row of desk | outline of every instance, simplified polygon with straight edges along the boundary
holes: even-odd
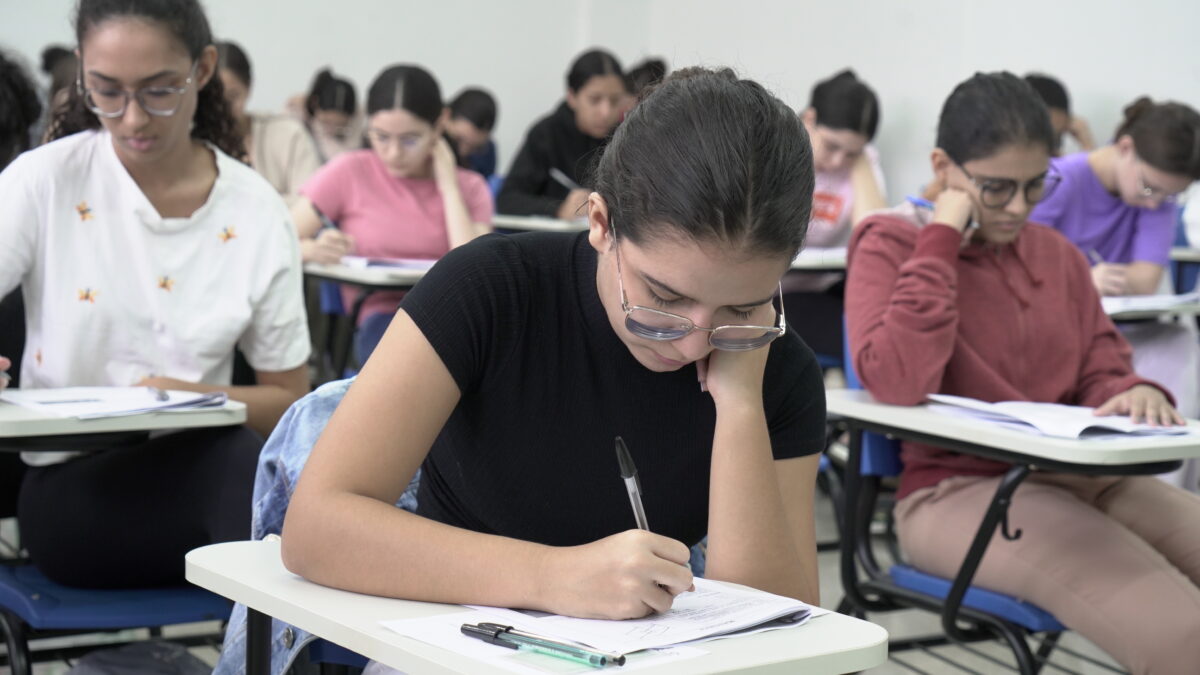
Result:
[[[186,559],[187,578],[195,584],[245,605],[261,617],[274,617],[388,665],[415,673],[493,672],[470,658],[390,632],[379,624],[380,620],[432,616],[457,610],[455,606],[367,596],[323,587],[289,573],[282,565],[277,541],[223,543],[194,550]],[[848,426],[941,445],[995,459],[1085,473],[1121,472],[1132,465],[1157,464],[1200,456],[1200,438],[1193,436],[1135,438],[1097,442],[1047,438],[940,414],[921,408],[880,405],[863,391],[829,390],[828,413]],[[706,657],[647,669],[647,673],[786,672],[843,673],[874,667],[886,658],[887,634],[881,627],[843,615],[829,614],[799,629],[770,632],[704,644]],[[90,421],[49,418],[0,401],[0,448],[7,450],[30,449],[22,440],[56,438],[59,449],[75,438],[170,428],[241,424],[245,419],[245,406],[234,401],[214,410],[150,414]],[[248,642],[253,650],[269,638],[262,621],[251,621]]]

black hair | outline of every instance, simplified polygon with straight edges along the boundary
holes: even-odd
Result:
[[[369,88],[367,100],[367,114],[372,115],[381,111],[403,109],[434,126],[444,108],[438,83],[428,71],[417,65],[394,65],[387,68],[376,77]]]
[[[592,77],[614,75],[624,80],[624,74],[619,61],[610,52],[600,49],[592,49],[578,56],[572,64],[566,79],[568,88],[573,92],[579,92]]]
[[[74,21],[77,43],[81,51],[88,32],[105,21],[125,17],[134,17],[160,25],[179,41],[193,60],[200,58],[204,49],[213,44],[212,34],[203,9],[197,0],[78,0]],[[244,142],[225,99],[221,79],[214,75],[199,92],[191,133],[192,138],[208,141],[227,154],[245,160]],[[79,87],[71,87],[69,100],[55,115],[48,134],[51,140],[101,126],[98,118],[86,106]]]
[[[1200,180],[1200,114],[1187,105],[1175,102],[1156,103],[1147,97],[1140,97],[1124,109],[1124,118],[1114,137],[1118,139],[1127,135],[1134,141],[1138,157],[1152,166],[1164,172],[1189,177],[1193,180]]]
[[[846,69],[828,79],[818,82],[812,89],[809,106],[814,110],[817,124],[834,129],[848,130],[861,134],[869,140],[874,138],[880,118],[880,109],[877,97],[872,89],[857,78],[852,70]]]
[[[38,120],[41,115],[42,108],[34,85],[24,68],[4,54],[0,52],[0,169],[2,169],[18,155],[31,147],[30,129]]]
[[[320,110],[341,112],[349,116],[353,116],[357,110],[356,92],[354,86],[347,80],[334,77],[330,69],[326,68],[318,72],[315,76],[305,103],[305,109],[310,117]]]
[[[1026,75],[1024,79],[1042,99],[1048,108],[1061,110],[1070,114],[1070,97],[1065,87],[1059,80],[1044,74],[1031,73]]]
[[[218,67],[226,69],[235,75],[245,87],[249,88],[252,84],[252,68],[251,63],[243,49],[237,43],[230,41],[221,41],[216,44],[218,55]]]
[[[641,92],[648,87],[662,81],[667,73],[667,65],[664,59],[658,58],[649,58],[630,68],[626,76],[626,87],[629,93],[634,96],[640,96]]]
[[[477,88],[468,88],[459,93],[449,104],[452,117],[465,119],[479,129],[489,132],[494,128],[497,115],[497,107],[495,99],[487,91]]]
[[[51,78],[49,97],[51,101],[58,92],[72,85],[76,76],[78,64],[74,54],[70,49],[60,45],[50,45],[41,51],[40,67],[41,71]]]
[[[991,73],[977,73],[957,86],[944,103],[938,122],[937,145],[957,164],[989,156],[1004,146],[1014,144],[1042,145],[1049,153],[1053,152],[1056,142],[1047,107],[1031,86],[1024,80],[1007,71]]]
[[[803,243],[811,213],[814,177],[811,145],[803,124],[790,108],[754,81],[739,78],[731,69],[688,68],[674,73],[650,91],[617,129],[599,161],[593,180],[597,192],[605,199],[618,236],[639,243],[650,240],[683,237],[695,241],[728,243],[746,252],[774,255],[791,260]]]

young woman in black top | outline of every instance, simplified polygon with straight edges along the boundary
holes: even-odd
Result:
[[[799,118],[763,88],[726,70],[689,69],[671,76],[634,109],[604,152],[586,206],[588,233],[486,236],[449,253],[407,297],[381,343],[317,441],[291,501],[283,530],[283,559],[289,569],[321,584],[373,594],[431,601],[524,607],[583,617],[630,618],[664,610],[692,584],[687,548],[708,533],[707,576],[817,602],[818,584],[811,508],[825,413],[822,381],[814,358],[779,313],[779,282],[802,243],[810,215],[813,180],[811,148]],[[637,531],[613,449],[617,435],[624,437],[639,470],[650,532]],[[416,515],[392,506],[420,465],[423,470]]]
[[[581,214],[581,207],[588,195],[586,171],[609,135],[619,122],[627,92],[621,65],[612,54],[599,49],[586,52],[575,60],[567,76],[567,90],[565,99],[554,112],[537,122],[529,131],[522,147],[512,165],[497,200],[497,212],[510,215],[538,215],[570,219]]]

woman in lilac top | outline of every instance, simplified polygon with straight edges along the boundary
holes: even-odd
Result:
[[[1159,290],[1167,264],[1178,217],[1177,195],[1200,177],[1200,114],[1180,103],[1155,103],[1144,96],[1128,106],[1114,142],[1091,152],[1079,153],[1051,160],[1052,167],[1061,175],[1061,185],[1033,210],[1030,220],[1057,228],[1092,261],[1092,278],[1100,294],[1107,296],[1155,294]],[[1152,322],[1123,323],[1120,328],[1134,348],[1134,369],[1141,375],[1164,383],[1175,396],[1181,412],[1190,418],[1200,414],[1200,346],[1193,330],[1181,324]],[[1195,490],[1194,469],[1189,469],[1175,478],[1178,484]]]

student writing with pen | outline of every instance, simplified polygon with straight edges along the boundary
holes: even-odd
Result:
[[[568,72],[566,97],[553,112],[531,127],[505,179],[504,185],[497,198],[497,212],[508,215],[541,215],[567,220],[583,215],[582,207],[590,192],[579,185],[588,185],[586,173],[621,118],[622,106],[626,93],[624,75],[620,64],[614,56],[604,50],[591,50],[577,57]]]
[[[823,443],[824,399],[819,367],[779,310],[779,282],[804,237],[813,179],[810,147],[801,123],[781,100],[729,71],[693,69],[674,74],[630,114],[604,153],[587,206],[589,232],[485,237],[448,253],[407,297],[374,356],[349,390],[316,444],[296,487],[282,532],[284,565],[317,583],[366,593],[423,600],[534,608],[572,616],[622,619],[666,610],[692,583],[687,548],[709,534],[708,575],[816,603],[818,589],[811,505],[818,455]],[[613,438],[622,435],[638,467],[650,532],[638,530],[613,454]],[[415,515],[392,506],[420,465],[423,474]]]

